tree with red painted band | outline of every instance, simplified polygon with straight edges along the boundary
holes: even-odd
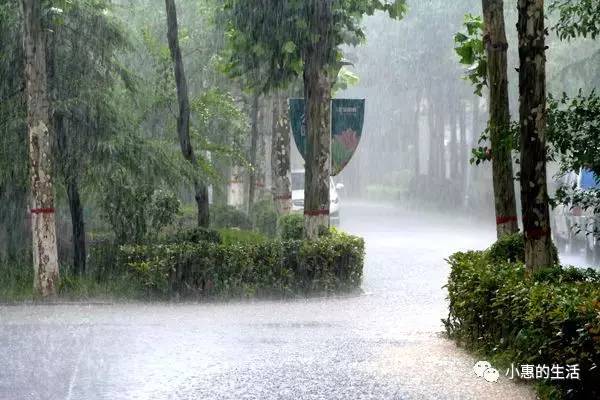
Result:
[[[42,8],[40,0],[22,0],[22,6],[24,21],[23,29],[25,57],[25,72],[27,107],[27,124],[29,140],[29,153],[31,192],[31,224],[33,252],[34,280],[34,287],[38,295],[45,297],[56,295],[58,286],[59,276],[55,213],[48,210],[54,210],[54,196],[51,145],[51,137],[49,115],[49,103],[47,94],[46,43],[42,26]]]
[[[549,213],[549,205],[546,178],[546,160],[547,156],[546,145],[546,76],[544,0],[518,0],[519,19],[518,24],[520,69],[519,67],[521,170],[521,200],[523,213],[522,218],[525,236],[525,259],[528,270],[532,272],[556,263],[551,237]]]
[[[229,58],[227,68],[231,76],[245,77],[248,83],[261,93],[284,87],[301,76],[304,84],[304,92],[307,134],[306,168],[304,198],[304,209],[312,212],[330,208],[329,189],[331,170],[331,109],[332,87],[335,83],[341,67],[341,44],[354,44],[365,37],[360,18],[364,15],[372,15],[377,11],[385,11],[392,18],[401,19],[407,10],[406,0],[383,1],[379,0],[350,0],[346,1],[318,0],[267,0],[259,7],[246,0],[226,0],[223,5],[230,24],[228,37],[232,51]],[[318,215],[305,214],[305,235],[309,238],[314,238],[329,227],[329,217],[319,211]]]

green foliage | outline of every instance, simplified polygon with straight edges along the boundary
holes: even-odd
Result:
[[[277,214],[275,210],[274,205],[271,199],[265,199],[255,203],[252,211],[249,215],[242,211],[230,206],[215,206],[211,208],[211,226],[216,229],[229,228],[235,228],[243,230],[255,230],[263,234],[271,237],[275,236],[277,227]]]
[[[449,260],[452,269],[447,286],[450,300],[449,317],[444,322],[449,335],[456,340],[497,360],[503,360],[516,365],[531,364],[561,365],[580,364],[582,380],[547,381],[556,387],[551,392],[568,394],[568,398],[592,399],[600,394],[600,370],[592,367],[600,362],[600,288],[600,274],[591,270],[583,271],[572,268],[564,269],[558,266],[538,272],[533,278],[527,278],[524,264],[506,262],[507,257],[498,256],[500,246],[512,254],[520,244],[520,240],[513,238],[507,240],[493,251],[460,253],[452,255]]]
[[[154,191],[150,199],[150,205],[148,209],[148,214],[149,226],[153,232],[159,232],[165,227],[173,223],[175,218],[180,212],[181,204],[177,197],[174,193],[159,189]]]
[[[364,254],[364,243],[362,239],[335,232],[313,241],[248,240],[218,244],[207,242],[145,246],[126,246],[122,248],[130,273],[152,293],[161,296],[174,295],[188,297],[237,297],[306,295],[316,293],[330,293],[357,289],[361,283]]]
[[[564,94],[558,99],[551,96],[548,101],[548,140],[552,146],[552,157],[560,163],[562,172],[577,171],[583,167],[590,169],[600,176],[600,97],[593,91],[586,95],[581,89],[576,96],[570,97]]]
[[[211,226],[216,229],[225,228],[237,228],[247,230],[252,229],[252,223],[247,214],[240,210],[239,210],[232,206],[227,205],[225,206],[215,206],[211,207],[210,220],[211,218]]]
[[[281,217],[278,222],[278,233],[282,240],[301,240],[304,236],[304,218],[302,214],[296,213],[291,213],[293,214],[288,214]]]
[[[194,228],[182,230],[178,232],[171,238],[170,242],[175,243],[196,243],[205,242],[216,243],[218,244],[223,242],[222,234],[218,231],[201,227],[194,227]]]
[[[247,165],[247,161],[244,156],[245,144],[249,131],[248,117],[243,111],[230,93],[220,89],[211,89],[205,91],[192,101],[191,108],[193,115],[192,138],[198,145],[200,149],[211,152],[211,156],[216,162],[221,161],[227,162],[231,165]]]
[[[465,79],[470,81],[475,88],[475,94],[482,97],[482,90],[487,84],[487,57],[483,40],[483,17],[466,14],[464,24],[466,32],[460,32],[455,34],[454,39],[456,45],[455,50],[459,57],[459,62],[467,67],[465,74]]]
[[[85,300],[90,299],[97,300],[101,299],[118,300],[125,300],[130,301],[138,299],[144,299],[145,293],[144,288],[127,274],[111,275],[109,279],[103,280],[99,280],[90,276],[81,276],[72,274],[68,272],[62,274],[59,289],[59,295],[62,299],[79,300]]]
[[[505,235],[496,241],[488,250],[488,256],[491,262],[498,263],[504,263],[508,262],[513,263],[517,262],[524,263],[525,261],[525,242],[524,235],[519,232],[508,235]],[[552,245],[553,259],[558,261],[558,251],[554,245]]]
[[[20,10],[20,3],[16,1],[5,1],[0,1],[0,78],[0,137],[0,214],[0,251],[0,262],[9,262],[13,264],[25,264],[29,263],[28,251],[31,247],[28,237],[27,207],[23,205],[29,202],[28,167],[26,162],[28,155],[25,97],[23,93],[24,83],[24,62]]]
[[[582,167],[594,172],[596,176],[600,176],[600,99],[594,90],[587,95],[580,90],[576,96],[570,97],[564,94],[558,99],[550,97],[548,101],[548,129],[547,134],[551,147],[550,157],[559,163],[560,172],[564,174],[573,171],[579,172]],[[585,210],[589,210],[596,214],[600,213],[600,190],[594,188],[582,191],[576,187],[568,187],[564,186],[557,189],[555,202],[571,207],[576,206]],[[592,230],[588,233],[598,236],[600,232],[597,227],[587,227],[577,227],[582,230]]]
[[[100,282],[110,280],[115,276],[121,276],[125,271],[122,260],[120,258],[119,246],[115,242],[113,237],[105,236],[95,238],[87,243],[88,252],[87,269],[87,274]]]
[[[481,134],[478,140],[478,146],[472,149],[471,150],[471,156],[470,163],[477,166],[481,164],[492,160],[493,150],[488,145],[490,138],[490,129],[486,128]],[[513,151],[519,151],[520,147],[520,128],[518,122],[511,122],[511,123],[508,129],[508,134],[502,136],[499,146],[502,146]]]
[[[133,280],[126,274],[114,272],[104,280],[92,275],[80,276],[67,269],[62,269],[59,287],[59,294],[62,299],[74,300],[99,299],[111,299],[115,300],[124,299],[130,300],[141,299],[145,294],[142,287]],[[34,300],[33,284],[33,268],[29,265],[8,264],[0,263],[0,303],[22,302]],[[113,247],[112,250],[118,252],[118,248]]]
[[[11,264],[0,262],[0,303],[5,302],[30,300],[33,296],[33,287],[32,283],[34,279],[33,274],[33,269],[30,265],[24,264]]]
[[[561,40],[572,39],[579,37],[590,37],[595,40],[600,32],[600,0],[555,0],[550,7],[551,12],[559,11],[559,21],[554,27],[558,34]]]
[[[118,243],[138,243],[157,236],[163,228],[173,223],[180,209],[180,203],[176,196],[172,193],[160,190],[156,190],[152,187],[147,185],[138,185],[125,178],[115,185],[112,190],[106,192],[102,200],[103,216],[112,228]]]
[[[268,239],[266,236],[258,232],[245,230],[235,229],[222,229],[218,231],[221,236],[223,244],[227,246],[228,245],[242,244],[243,243],[255,244],[267,241]]]
[[[515,233],[513,234],[504,236],[497,241],[489,248],[488,253],[491,261],[500,263],[507,262],[524,262],[525,258],[525,243],[523,233]]]
[[[267,199],[255,203],[251,215],[252,224],[254,229],[268,236],[273,237],[277,234],[277,222],[278,216],[272,198]]]
[[[334,94],[347,89],[352,86],[357,86],[360,82],[360,77],[345,67],[342,67],[339,72],[337,78],[333,87],[333,92]]]
[[[242,79],[245,87],[256,90],[260,93],[287,86],[303,73],[303,55],[307,49],[322,38],[316,37],[309,17],[313,11],[314,3],[301,0],[268,0],[259,7],[245,0],[225,0],[223,8],[223,18],[228,25],[227,37],[228,47],[224,57],[224,70],[229,76]],[[343,0],[332,3],[333,22],[329,44],[327,64],[335,69],[342,57],[339,47],[344,44],[356,45],[366,38],[360,22],[363,15],[373,15],[377,10],[387,12],[390,18],[401,19],[407,11],[406,0],[383,1],[379,0]]]

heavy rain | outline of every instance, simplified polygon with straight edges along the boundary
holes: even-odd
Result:
[[[600,0],[36,0],[0,0],[0,400],[93,399],[394,399],[600,399],[600,220],[600,72]]]

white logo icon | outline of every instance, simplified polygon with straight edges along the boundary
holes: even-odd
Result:
[[[483,375],[484,379],[488,382],[497,382],[499,378],[499,373],[496,369],[492,368],[487,368],[489,369],[486,369]]]
[[[484,373],[487,369],[491,368],[491,364],[489,362],[485,361],[478,361],[473,368],[473,370],[478,377],[483,377]]]
[[[478,361],[473,368],[474,373],[479,377],[483,377],[487,382],[497,382],[499,378],[499,373],[496,369],[492,368],[491,364],[487,361]]]

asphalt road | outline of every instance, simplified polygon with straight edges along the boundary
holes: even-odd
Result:
[[[449,269],[443,258],[460,249],[484,248],[494,240],[493,227],[445,216],[426,216],[379,205],[347,204],[343,210],[342,227],[367,239],[367,253],[362,296],[312,299],[287,302],[258,302],[218,304],[137,304],[18,306],[0,306],[0,399],[232,399],[531,399],[535,398],[530,387],[516,384],[504,377],[504,370],[498,383],[488,383],[471,372],[476,360],[443,337],[440,319],[446,316],[445,283]]]

